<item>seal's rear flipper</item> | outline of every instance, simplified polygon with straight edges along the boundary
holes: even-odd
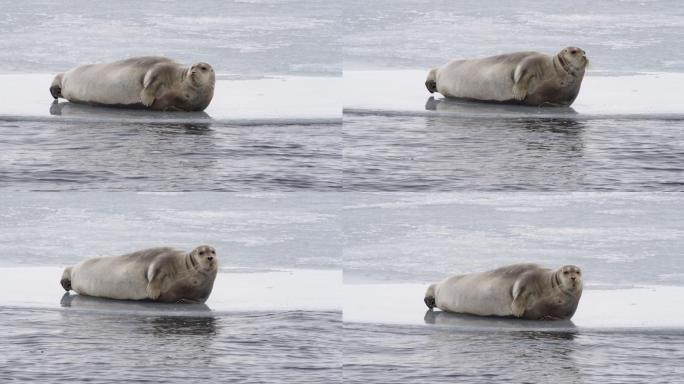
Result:
[[[437,68],[431,70],[430,71],[425,82],[425,85],[428,91],[431,93],[437,92],[436,75]]]
[[[71,267],[67,267],[64,271],[60,282],[62,286],[67,292],[72,289],[71,282]]]
[[[435,295],[434,290],[436,284],[431,284],[428,288],[425,295],[424,300],[425,303],[429,309],[433,309],[436,305]]]
[[[54,99],[58,99],[59,97],[63,97],[61,93],[62,74],[61,73],[56,76],[55,77],[50,87],[50,92]]]

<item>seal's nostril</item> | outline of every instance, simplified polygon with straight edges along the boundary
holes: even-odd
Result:
[[[209,255],[208,260],[212,261],[210,260],[213,260],[213,258],[214,257],[210,256]]]

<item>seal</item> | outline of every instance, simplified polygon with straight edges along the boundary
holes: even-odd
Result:
[[[167,247],[152,248],[120,256],[102,257],[88,259],[65,269],[61,279],[61,285],[67,292],[71,290],[84,295],[114,299],[133,300],[151,300],[165,302],[204,303],[211,293],[218,268],[218,260],[214,247],[202,245],[187,253]]]
[[[520,52],[470,60],[453,60],[443,66],[429,70],[425,85],[430,93],[438,92],[447,97],[493,102],[538,106],[570,106],[578,95],[588,61],[585,51],[576,47],[567,47],[553,57],[539,52]]]
[[[133,108],[146,108],[155,110],[198,111],[204,110],[212,100],[215,86],[215,74],[211,65],[201,62],[186,67],[170,59],[162,57],[136,57],[110,63],[82,65],[55,76],[50,88],[50,93],[55,99],[64,98],[72,102],[106,106]]]
[[[582,280],[580,268],[572,265],[563,266],[554,271],[535,264],[516,264],[485,272],[452,276],[438,283],[428,286],[424,300],[429,309],[436,307],[445,311],[485,316],[513,316],[519,318],[538,320],[559,320],[570,319],[576,311],[582,292]]]

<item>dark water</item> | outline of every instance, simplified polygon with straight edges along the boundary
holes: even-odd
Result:
[[[200,0],[190,2],[157,0],[141,2],[130,0],[103,3],[81,0],[64,3],[44,0],[3,1],[0,23],[0,72],[31,73],[36,72],[45,73],[58,72],[84,63],[113,61],[126,57],[146,55],[160,55],[172,57],[184,63],[207,61],[220,73],[231,73],[254,76],[269,74],[296,74],[337,75],[341,74],[340,5],[331,1],[299,0],[274,1],[270,0],[229,1]]]
[[[344,383],[390,383],[437,382],[488,383],[665,383],[680,382],[684,369],[681,362],[684,357],[684,331],[661,329],[633,332],[626,330],[554,329],[509,330],[503,329],[464,329],[449,325],[409,326],[364,324],[344,322]]]
[[[341,124],[314,124],[228,125],[220,123],[173,123],[72,122],[0,121],[0,189],[19,191],[64,191],[68,190],[91,191],[282,191],[303,189],[318,191],[338,190],[341,186]]]
[[[443,116],[402,116],[381,114],[345,113],[343,133],[344,171],[344,189],[370,191],[430,191],[453,190],[508,191],[565,191],[569,190],[616,191],[684,191],[684,121],[679,119],[600,119],[588,120],[568,118],[475,119]]]
[[[176,315],[141,313],[86,312],[71,309],[55,310],[0,307],[0,381],[65,382],[158,382],[181,383],[198,382],[215,383],[220,382],[265,383],[297,382],[314,383],[341,382],[341,312],[292,312],[215,314],[210,311]]]
[[[523,0],[514,2],[498,0],[473,3],[468,1],[436,0],[428,2],[420,0],[381,0],[369,2],[362,0],[352,0],[343,2],[344,26],[342,42],[344,49],[344,69],[425,69],[434,67],[453,58],[472,58],[508,52],[536,50],[552,53],[570,45],[583,47],[591,62],[591,69],[613,71],[649,71],[684,72],[684,12],[679,1],[608,0],[546,1]]]

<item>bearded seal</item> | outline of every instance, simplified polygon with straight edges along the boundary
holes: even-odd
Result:
[[[473,100],[539,106],[570,106],[578,95],[588,61],[585,51],[576,47],[567,47],[554,56],[550,56],[537,52],[522,52],[507,54],[472,60],[453,60],[443,66],[430,70],[425,85],[430,93],[438,92],[447,97],[460,98]]]
[[[72,102],[96,105],[159,110],[201,111],[208,106],[213,97],[215,82],[215,74],[211,65],[201,62],[186,67],[170,59],[162,57],[136,57],[110,63],[82,65],[55,76],[49,91],[55,99],[64,98]]]
[[[513,316],[519,318],[538,320],[551,320],[570,319],[576,311],[582,291],[581,269],[572,265],[563,266],[554,271],[535,264],[516,264],[485,272],[452,276],[438,283],[430,285],[426,292],[424,300],[429,309],[436,307],[445,311],[485,316]]]
[[[64,270],[60,283],[67,292],[71,290],[84,295],[114,299],[131,300],[150,300],[164,302],[181,302],[204,303],[211,293],[218,268],[218,260],[214,247],[202,245],[187,253],[167,247],[153,248],[118,256],[90,258]]]

